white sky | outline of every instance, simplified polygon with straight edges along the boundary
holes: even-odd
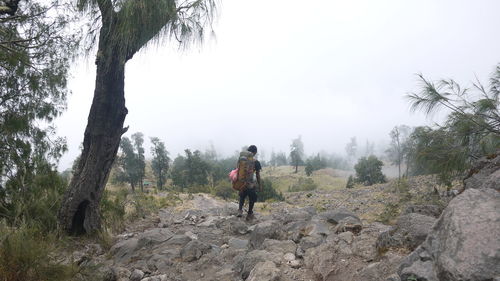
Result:
[[[433,123],[420,113],[410,114],[408,103],[404,96],[419,89],[415,73],[421,73],[432,79],[453,78],[466,87],[477,76],[484,84],[500,59],[500,15],[500,0],[414,0],[355,0],[320,0],[298,1],[293,0],[253,1],[226,0],[222,2],[219,20],[215,26],[216,38],[201,47],[182,52],[171,46],[148,47],[127,63],[125,86],[126,101],[129,112],[124,124],[130,127],[127,137],[138,131],[145,133],[148,152],[150,135],[162,139],[173,157],[187,148],[205,150],[212,141],[220,155],[229,155],[244,145],[255,144],[269,156],[271,150],[288,152],[291,140],[301,134],[307,155],[322,150],[342,153],[351,136],[356,136],[361,147],[367,139],[378,144],[389,138],[388,133],[395,125],[404,124],[413,126]],[[56,122],[59,135],[67,137],[69,151],[61,160],[60,169],[68,168],[79,152],[94,90],[95,70],[92,57],[86,62],[76,64],[69,85],[73,93],[68,99],[68,110]]]

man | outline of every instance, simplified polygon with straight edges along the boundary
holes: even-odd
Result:
[[[250,220],[254,217],[253,213],[253,209],[254,205],[257,200],[257,195],[256,191],[262,191],[262,188],[260,176],[260,171],[262,168],[260,162],[253,157],[257,154],[257,147],[254,145],[250,145],[247,150],[250,154],[252,160],[253,166],[251,166],[252,171],[250,172],[252,173],[250,181],[246,185],[244,189],[239,192],[239,208],[237,217],[241,217],[243,213],[243,207],[245,200],[248,195],[249,199],[249,204],[248,213],[246,219]],[[238,165],[240,168],[240,159]],[[244,155],[244,152],[241,154]]]

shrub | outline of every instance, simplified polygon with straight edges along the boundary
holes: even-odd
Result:
[[[53,281],[64,280],[68,280],[77,273],[77,267],[72,265],[64,265],[56,262],[50,257],[55,248],[54,244],[55,240],[54,235],[48,235],[45,233],[41,233],[36,229],[23,224],[18,228],[9,228],[4,224],[0,224],[0,281],[32,281],[49,280]]]
[[[231,184],[229,181],[225,180],[220,180],[222,181],[217,182],[212,192],[212,194],[225,200],[238,198],[238,192],[232,188]]]
[[[298,182],[290,186],[288,189],[289,192],[310,191],[318,189],[317,188],[317,186],[311,178],[301,178],[303,177],[299,178]]]
[[[346,187],[347,188],[354,188],[354,179],[352,175],[350,175],[347,182]]]
[[[376,156],[372,155],[367,158],[366,157],[360,158],[355,166],[356,176],[356,181],[363,184],[367,186],[372,185],[378,183],[383,183],[387,181],[381,170],[383,163]]]
[[[284,197],[282,193],[276,191],[272,184],[272,181],[268,179],[263,179],[261,183],[262,183],[262,190],[258,195],[258,201],[262,202],[265,201],[284,201]]]

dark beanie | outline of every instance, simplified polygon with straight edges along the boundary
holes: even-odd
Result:
[[[257,147],[254,145],[250,145],[247,150],[250,152],[254,153],[255,155],[257,152]]]

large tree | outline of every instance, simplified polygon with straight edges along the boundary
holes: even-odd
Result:
[[[151,137],[151,142],[153,146],[151,148],[151,152],[153,156],[152,162],[151,162],[153,173],[156,178],[157,184],[157,189],[162,189],[166,181],[167,173],[169,168],[169,164],[170,160],[168,156],[168,152],[165,147],[165,144],[159,138],[155,137]]]
[[[386,151],[387,154],[392,163],[398,165],[398,180],[402,179],[401,178],[401,165],[403,162],[403,160],[407,158],[405,153],[407,150],[406,148],[408,139],[411,132],[411,128],[405,125],[400,125],[394,127],[389,134],[391,138],[391,142],[389,147]]]
[[[298,171],[298,166],[303,164],[304,152],[304,146],[300,136],[296,139],[292,140],[292,143],[290,147],[290,159],[291,163],[295,168],[295,173],[299,172]]]
[[[124,84],[125,64],[142,48],[150,43],[160,42],[164,39],[175,38],[184,46],[190,43],[199,42],[204,36],[205,29],[213,22],[215,11],[215,0],[194,0],[190,1],[162,0],[149,0],[145,1],[131,0],[78,0],[78,7],[99,23],[98,32],[98,42],[96,60],[97,69],[94,95],[84,135],[83,148],[78,165],[62,204],[59,214],[59,222],[62,229],[70,233],[78,234],[100,229],[99,203],[120,143],[121,136],[128,130],[123,125],[127,112],[124,95]]]

